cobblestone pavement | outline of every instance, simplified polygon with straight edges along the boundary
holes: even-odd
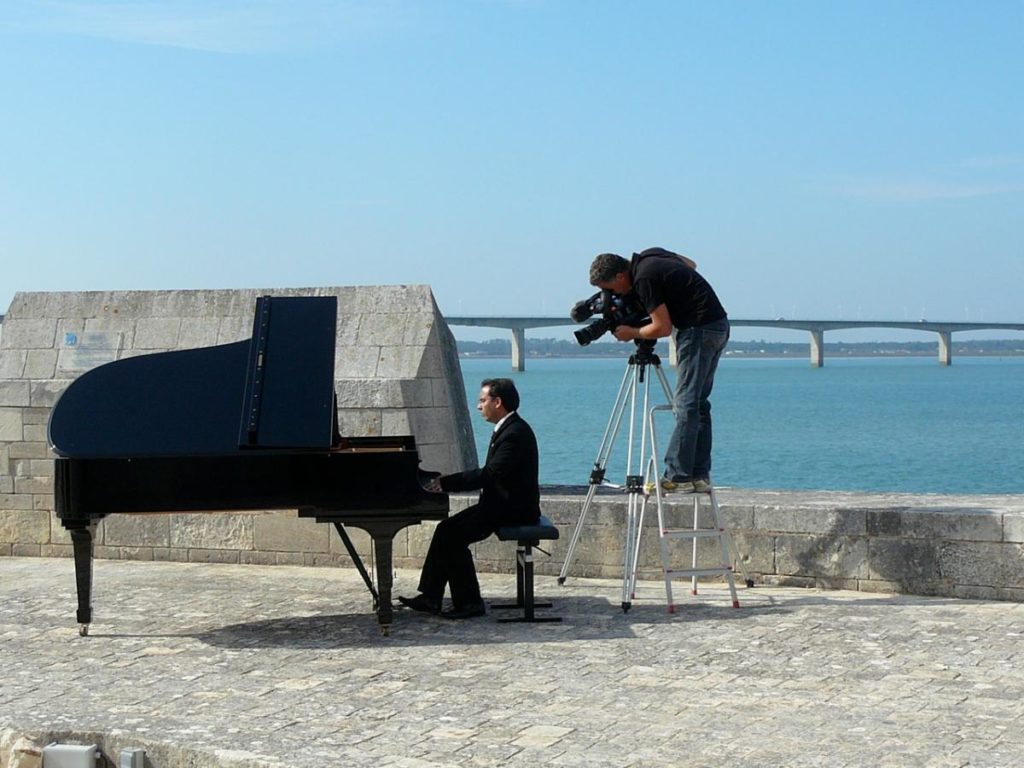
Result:
[[[694,598],[679,584],[677,613],[667,614],[660,583],[641,583],[631,611],[621,611],[618,581],[572,579],[562,588],[550,577],[538,577],[538,592],[554,597],[561,624],[498,624],[493,616],[459,623],[401,610],[389,638],[379,636],[359,575],[348,569],[96,561],[93,633],[81,639],[74,623],[74,580],[71,560],[0,557],[0,731],[71,741],[96,740],[111,757],[128,744],[145,746],[151,766],[290,766],[587,766],[1024,766],[1024,604],[762,587],[739,592],[743,608],[733,609],[723,586],[711,585]],[[488,599],[512,594],[514,577],[486,574],[480,579]],[[413,594],[417,573],[398,571],[396,593]]]

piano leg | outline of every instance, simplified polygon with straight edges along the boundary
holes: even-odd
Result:
[[[69,532],[72,539],[75,567],[78,604],[77,615],[80,636],[87,636],[92,613],[91,604],[91,595],[93,564],[93,535],[95,524],[89,524],[79,528],[72,528]]]
[[[376,560],[378,587],[378,600],[377,613],[381,634],[385,636],[389,636],[393,617],[392,599],[391,595],[393,583],[393,533],[382,536],[374,535],[373,537]]]

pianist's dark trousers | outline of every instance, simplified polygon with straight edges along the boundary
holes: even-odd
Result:
[[[418,590],[426,596],[441,600],[448,585],[454,609],[460,609],[466,605],[482,600],[480,589],[469,544],[484,540],[498,529],[499,524],[493,511],[483,511],[479,505],[473,505],[458,513],[441,521],[436,528],[423,565]]]

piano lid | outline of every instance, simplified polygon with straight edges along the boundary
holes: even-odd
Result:
[[[275,449],[330,449],[336,417],[334,394],[334,361],[337,307],[336,297],[261,297],[257,302],[252,339],[225,345],[126,358],[90,370],[71,383],[54,406],[49,423],[49,441],[58,455],[73,458],[228,455],[244,450]]]

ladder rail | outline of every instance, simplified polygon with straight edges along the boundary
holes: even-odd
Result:
[[[721,514],[713,486],[706,491],[692,493],[692,526],[681,528],[668,525],[660,479],[655,477],[653,484],[658,518],[659,547],[665,584],[668,612],[673,613],[675,608],[672,591],[672,580],[690,578],[692,595],[697,595],[698,578],[705,576],[723,576],[728,586],[733,607],[740,607],[735,585],[733,561],[741,568],[748,587],[752,584]],[[652,477],[657,447],[655,417],[658,412],[675,412],[669,405],[657,405],[647,410],[647,433],[650,439],[651,462],[648,466],[648,478]],[[690,540],[691,547],[689,568],[673,568],[668,544],[670,540]],[[721,556],[720,566],[699,567],[698,543],[706,540],[717,540]],[[700,508],[702,498],[708,499],[713,526],[702,528],[700,524]]]

